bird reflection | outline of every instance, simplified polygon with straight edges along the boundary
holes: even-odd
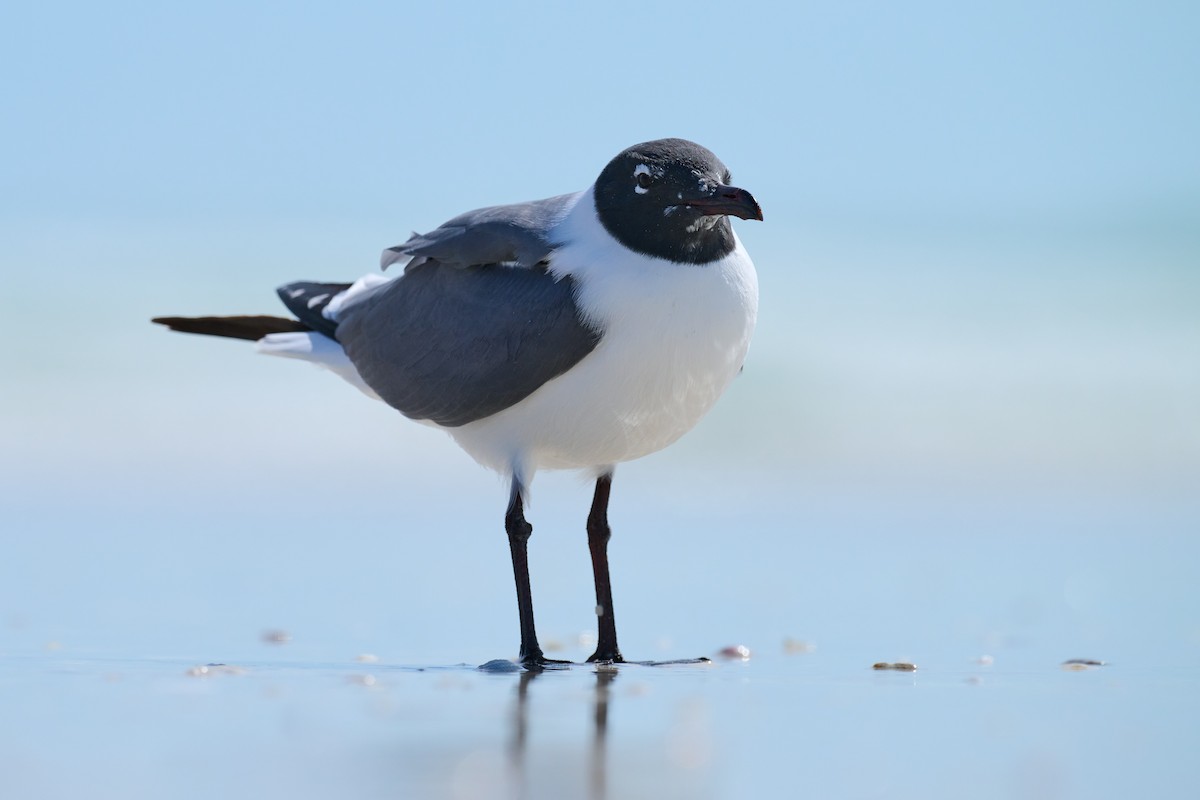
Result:
[[[617,669],[600,667],[595,672],[596,681],[592,706],[593,731],[588,761],[588,774],[589,778],[588,795],[591,800],[605,800],[608,796],[607,769],[607,738],[609,703],[612,685],[618,674]],[[541,670],[528,670],[520,673],[513,715],[513,730],[509,753],[517,790],[517,797],[527,797],[526,763],[528,738],[528,714],[529,686],[545,673]]]

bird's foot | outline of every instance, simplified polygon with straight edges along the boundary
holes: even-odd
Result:
[[[625,659],[618,650],[602,650],[598,649],[593,654],[586,659],[586,663],[609,664],[614,664],[625,663]]]
[[[598,648],[596,652],[586,659],[587,663],[592,663],[604,665],[621,664],[633,664],[641,666],[701,665],[711,663],[711,659],[704,657],[686,659],[627,661],[617,649],[607,649],[602,650]]]
[[[521,656],[520,663],[526,670],[533,671],[541,671],[547,669],[563,669],[570,666],[574,663],[568,660],[551,659],[546,657],[539,652],[533,655]]]

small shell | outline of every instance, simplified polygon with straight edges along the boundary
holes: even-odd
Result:
[[[744,645],[738,644],[725,647],[718,651],[717,655],[725,659],[746,661],[750,659],[751,653],[750,649]]]
[[[213,677],[219,675],[244,675],[247,671],[245,668],[237,666],[218,663],[211,663],[204,665],[200,665],[187,669],[185,674],[190,677]]]

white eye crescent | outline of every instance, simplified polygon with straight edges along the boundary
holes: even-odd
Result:
[[[653,177],[648,166],[640,164],[634,169],[634,175],[636,183],[634,189],[636,193],[641,194],[647,193],[653,181]]]

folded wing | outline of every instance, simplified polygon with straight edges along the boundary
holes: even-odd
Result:
[[[571,278],[556,279],[543,268],[525,269],[499,265],[467,266],[451,265],[423,256],[422,262],[410,265],[403,276],[341,310],[334,333],[365,383],[386,402],[411,418],[428,420],[453,428],[494,414],[518,402],[583,359],[599,343],[602,333],[586,322],[579,311]]]

